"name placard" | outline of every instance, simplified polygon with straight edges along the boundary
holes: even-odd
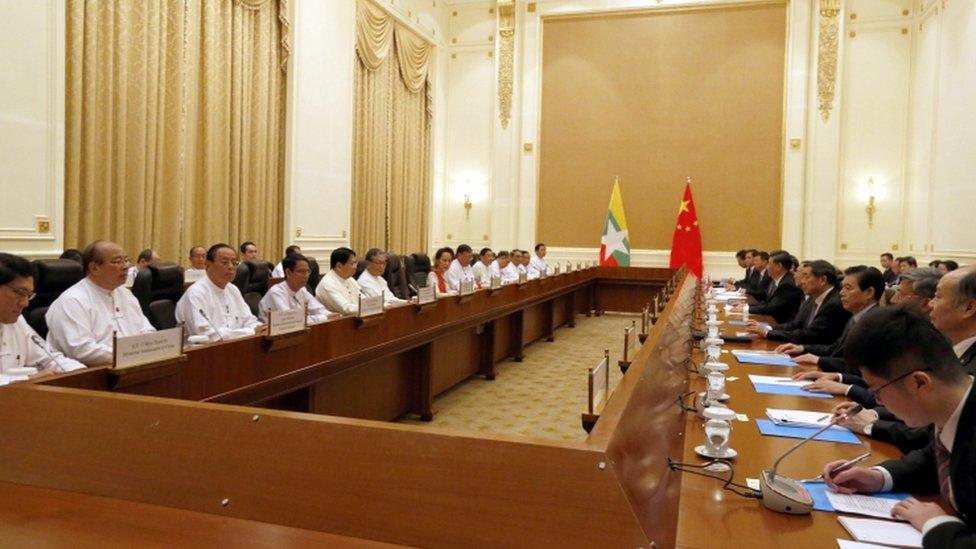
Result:
[[[572,272],[573,270],[573,266],[572,262],[567,262],[565,271],[567,274]]]
[[[269,320],[269,327],[268,336],[275,336],[300,331],[306,327],[306,309],[303,307],[284,310],[273,310],[268,312]]]
[[[474,279],[468,279],[460,281],[459,294],[461,296],[465,296],[470,295],[474,293]]]
[[[382,295],[368,297],[364,296],[360,297],[359,317],[361,318],[378,315],[384,313],[384,296]]]
[[[548,277],[548,268],[538,270],[540,279],[544,279]]]
[[[558,276],[559,275],[561,274],[561,266],[558,264],[557,264],[554,269],[554,274]]]
[[[184,284],[191,284],[196,282],[202,279],[206,275],[205,271],[201,270],[188,270],[184,272]]]
[[[427,286],[425,287],[421,287],[418,289],[417,302],[420,306],[428,303],[433,303],[436,299],[435,290],[435,286]]]
[[[495,290],[501,288],[501,277],[499,276],[492,276],[491,279],[490,284],[490,288],[491,290]]]
[[[521,272],[520,270],[519,274],[518,283],[521,284],[525,284],[527,280],[527,273],[525,272]]]
[[[122,369],[177,358],[183,354],[183,331],[182,326],[176,328],[132,336],[116,338],[114,342],[114,369]]]
[[[577,262],[576,264],[576,268],[577,270],[581,270],[582,267],[580,262]]]

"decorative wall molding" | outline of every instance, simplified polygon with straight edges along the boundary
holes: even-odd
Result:
[[[820,116],[824,122],[828,121],[832,108],[834,99],[836,82],[839,32],[840,0],[820,0],[820,21],[818,39],[819,46],[818,51],[817,84]]]
[[[515,28],[515,0],[498,0],[498,30],[500,38],[498,48],[498,87],[499,117],[502,128],[507,129],[511,117],[512,101],[513,97]]]

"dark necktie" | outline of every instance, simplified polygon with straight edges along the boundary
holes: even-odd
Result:
[[[810,308],[809,313],[806,318],[805,323],[805,327],[809,327],[812,323],[815,318],[819,308],[814,300]]]
[[[934,448],[940,491],[940,502],[943,508],[948,511],[954,511],[954,507],[950,496],[950,476],[951,454],[941,441],[941,429],[937,429],[935,435]]]

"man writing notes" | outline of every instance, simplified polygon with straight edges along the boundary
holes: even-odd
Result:
[[[359,299],[362,291],[354,278],[357,266],[357,258],[354,251],[345,247],[334,249],[330,256],[330,270],[319,283],[316,289],[316,296],[325,306],[330,311],[342,314],[357,314],[359,310]]]
[[[531,258],[527,269],[528,275],[532,278],[536,278],[544,274],[548,274],[549,267],[547,263],[544,259],[547,253],[546,245],[542,243],[538,243],[535,247],[535,256]]]
[[[177,303],[176,312],[176,321],[185,322],[187,337],[202,336],[211,341],[237,338],[262,333],[267,329],[252,313],[237,287],[232,284],[239,262],[235,251],[228,244],[214,244],[207,252],[206,265],[206,276],[191,285]]]
[[[366,262],[366,268],[359,277],[358,282],[359,286],[366,295],[373,296],[383,295],[386,306],[403,304],[408,301],[397,298],[390,288],[387,281],[383,276],[387,266],[388,256],[386,252],[376,248],[368,250],[365,258]]]
[[[929,440],[927,446],[912,451],[899,460],[890,460],[872,468],[856,467],[834,474],[833,470],[842,464],[844,460],[827,463],[822,474],[828,487],[842,493],[872,493],[892,491],[905,491],[921,495],[937,495],[936,502],[923,502],[910,498],[895,505],[891,515],[909,522],[923,533],[922,545],[926,548],[973,547],[976,543],[976,532],[970,522],[976,511],[976,396],[972,391],[972,378],[961,369],[951,344],[915,306],[896,305],[872,310],[850,331],[846,357],[850,364],[857,367],[879,401],[911,427],[929,427]]]
[[[83,250],[84,278],[64,292],[52,303],[45,316],[49,328],[48,342],[67,356],[88,366],[111,364],[113,356],[113,334],[124,337],[156,331],[143,314],[138,301],[132,293],[123,287],[126,281],[129,261],[119,244],[106,241],[97,241]]]
[[[473,272],[470,264],[473,256],[473,252],[470,246],[466,244],[460,244],[457,249],[455,258],[452,263],[445,276],[446,283],[449,291],[459,292],[461,281],[475,280]]]
[[[22,313],[34,296],[34,284],[31,265],[29,261],[21,257],[0,252],[0,385],[6,384],[14,368],[32,367],[37,368],[38,373],[54,373],[71,371],[84,368],[83,364],[68,358],[50,347],[28,324]]]
[[[296,253],[286,255],[282,262],[284,280],[272,286],[261,300],[259,306],[259,314],[261,322],[269,322],[269,311],[276,311],[303,308],[307,310],[307,323],[317,323],[328,319],[330,315],[323,305],[311,295],[307,288],[307,284],[311,271],[308,259],[303,255]]]

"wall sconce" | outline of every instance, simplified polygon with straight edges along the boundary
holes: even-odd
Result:
[[[471,173],[461,178],[453,179],[453,188],[452,193],[455,200],[461,202],[465,211],[465,216],[466,220],[470,220],[472,210],[475,203],[481,203],[486,200],[485,191],[487,182],[483,176],[479,173]]]
[[[875,183],[873,177],[869,179],[867,186],[868,188],[868,202],[865,211],[868,217],[868,224],[869,228],[873,228],[873,224],[874,214],[877,212]]]

